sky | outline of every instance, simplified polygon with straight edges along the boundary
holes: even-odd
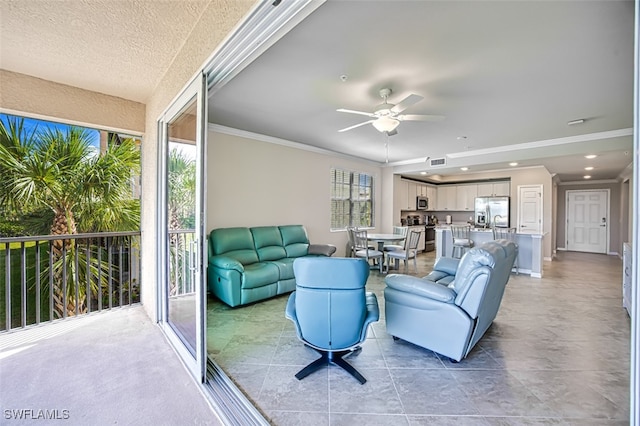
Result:
[[[25,130],[29,135],[34,129],[45,130],[48,128],[59,129],[64,132],[70,125],[35,119],[28,118],[24,117],[24,126]],[[100,138],[99,131],[91,128],[87,128],[91,135],[90,141],[92,146],[99,148]],[[0,119],[6,126],[8,123],[8,118],[12,118],[16,116],[0,113]]]

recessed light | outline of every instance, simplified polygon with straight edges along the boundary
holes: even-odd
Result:
[[[596,158],[597,156],[598,155],[591,154],[589,155],[585,155],[585,158],[590,159]]]
[[[592,170],[595,168],[591,166],[583,168],[588,171]]]
[[[519,164],[516,162],[512,162],[508,164],[511,166],[516,166]]]
[[[427,172],[425,171],[419,173],[422,175],[427,175]]]
[[[466,171],[470,168],[466,167],[461,167],[462,172],[463,171]]]
[[[592,177],[590,175],[586,175],[585,174],[584,179],[589,179]]]

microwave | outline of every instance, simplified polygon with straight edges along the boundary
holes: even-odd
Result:
[[[416,210],[428,210],[429,207],[428,202],[428,198],[423,196],[418,196],[416,199]]]

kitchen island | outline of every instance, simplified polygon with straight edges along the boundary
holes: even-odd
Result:
[[[517,260],[518,272],[528,274],[532,277],[538,278],[542,278],[543,268],[543,248],[542,241],[545,234],[516,233],[516,242],[518,245],[518,255]],[[450,227],[445,225],[436,227],[436,260],[442,257],[451,257],[453,244]],[[471,228],[471,238],[474,243],[474,248],[485,242],[493,240],[493,233],[491,229],[475,228]]]

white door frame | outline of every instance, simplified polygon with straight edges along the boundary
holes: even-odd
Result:
[[[569,213],[569,200],[570,194],[594,192],[602,192],[606,193],[606,204],[605,209],[606,219],[605,246],[603,254],[609,254],[610,246],[611,224],[611,198],[610,189],[606,188],[602,188],[604,189],[566,190],[565,195],[565,216],[564,220],[565,228],[565,249],[569,250]],[[574,250],[572,251],[584,252],[581,250]]]

